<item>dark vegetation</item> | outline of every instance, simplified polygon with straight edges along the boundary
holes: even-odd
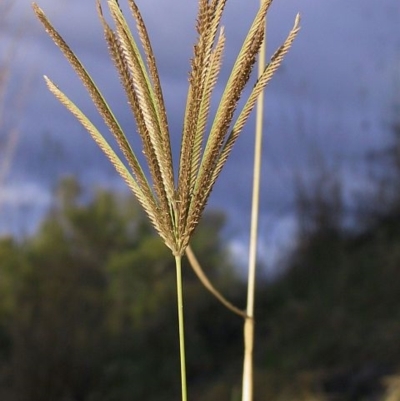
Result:
[[[388,375],[397,377],[397,390],[392,399],[400,400],[400,306],[400,131],[394,126],[394,143],[388,149],[374,153],[373,157],[375,165],[371,165],[371,180],[376,183],[374,193],[355,199],[351,212],[353,222],[349,223],[348,208],[344,203],[341,183],[337,175],[320,167],[321,175],[311,186],[299,185],[297,201],[299,228],[296,248],[286,261],[286,271],[274,284],[260,289],[258,309],[265,316],[259,315],[259,333],[265,332],[263,340],[259,339],[258,361],[268,372],[281,373],[284,377],[279,385],[286,397],[308,399],[311,393],[320,397],[335,400],[349,400],[382,399],[388,388]]]
[[[0,398],[6,401],[172,400],[179,395],[179,367],[176,326],[174,263],[168,250],[156,236],[133,200],[104,190],[84,194],[75,180],[66,178],[59,186],[52,209],[35,235],[21,242],[14,238],[3,238],[0,242]],[[383,395],[385,378],[398,372],[400,357],[400,235],[399,204],[394,197],[370,213],[362,231],[343,227],[339,186],[325,179],[316,191],[299,191],[300,229],[297,250],[288,258],[286,272],[272,283],[259,282],[257,298],[256,383],[257,399],[308,399],[311,395],[340,400],[359,400]],[[242,345],[242,320],[219,305],[201,286],[189,266],[185,266],[186,320],[189,382],[192,400],[236,400],[240,392]],[[205,217],[192,243],[209,275],[224,293],[237,304],[244,305],[244,286],[237,277],[221,239],[224,217],[218,213],[209,213]]]
[[[3,238],[0,243],[0,346],[1,400],[35,401],[78,400],[128,400],[137,399],[158,400],[173,399],[179,392],[179,372],[174,261],[169,251],[154,232],[131,197],[122,197],[103,190],[97,190],[88,202],[75,180],[67,179],[60,186],[54,206],[36,234],[22,243],[12,238]],[[193,386],[218,376],[225,366],[233,366],[241,357],[241,320],[224,309],[203,289],[189,267],[185,265],[185,280],[189,369],[189,378]],[[235,301],[239,302],[243,293],[221,244],[220,233],[225,218],[219,213],[208,213],[192,243],[206,266],[212,266],[208,273],[218,286]]]
[[[158,401],[177,399],[180,393],[174,261],[168,250],[155,234],[133,199],[101,189],[89,193],[82,190],[73,178],[63,180],[56,192],[53,206],[37,232],[24,240],[10,237],[0,239],[0,401],[118,401],[144,399]],[[299,231],[296,250],[287,257],[285,271],[273,282],[259,281],[256,310],[256,400],[309,400],[313,398],[344,401],[384,399],[390,393],[395,401],[400,393],[400,207],[400,158],[396,143],[389,151],[374,156],[380,167],[376,193],[357,202],[358,213],[350,226],[347,222],[340,181],[335,174],[325,174],[310,187],[298,184],[298,201]],[[193,401],[239,400],[240,395],[242,353],[242,321],[215,301],[186,265],[184,269],[189,391]],[[222,242],[223,214],[215,212],[205,215],[193,240],[193,246],[208,274],[218,288],[237,305],[244,305],[245,289],[235,272],[235,267]]]

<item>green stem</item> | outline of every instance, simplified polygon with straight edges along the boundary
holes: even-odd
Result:
[[[181,256],[175,256],[177,281],[177,301],[178,313],[179,335],[180,353],[181,377],[182,401],[187,401],[187,394],[186,371],[185,343],[184,336],[184,325],[183,302],[183,291],[181,265]]]

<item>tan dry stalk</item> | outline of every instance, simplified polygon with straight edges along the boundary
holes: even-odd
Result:
[[[254,305],[257,257],[258,225],[259,217],[260,182],[261,174],[262,150],[263,125],[264,111],[264,92],[261,92],[257,100],[255,141],[254,152],[253,182],[251,216],[250,239],[249,251],[248,272],[247,300],[246,311],[247,315],[244,326],[244,351],[243,372],[242,395],[242,401],[253,401],[253,360],[254,338]],[[265,19],[263,44],[261,46],[258,63],[258,74],[260,78],[263,73],[263,68],[265,61],[267,42],[267,36],[266,21]]]
[[[215,288],[206,275],[195,255],[190,245],[188,245],[185,252],[190,264],[193,269],[195,273],[206,289],[216,298],[228,309],[239,316],[243,317],[244,319],[248,318],[246,312],[240,309],[235,306],[230,302]]]

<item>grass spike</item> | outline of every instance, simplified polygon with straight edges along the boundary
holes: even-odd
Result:
[[[186,227],[191,205],[193,189],[195,185],[197,171],[199,167],[203,140],[207,119],[212,90],[215,85],[213,79],[206,78],[219,72],[218,57],[212,56],[215,52],[214,47],[215,41],[226,0],[215,2],[210,5],[207,0],[199,1],[199,10],[197,23],[198,39],[194,49],[194,55],[192,61],[192,68],[189,81],[190,82],[185,113],[179,168],[178,187],[178,198],[180,202],[179,215],[179,224],[182,229]],[[223,33],[218,41],[223,48]]]
[[[46,75],[44,78],[49,89],[53,94],[77,119],[89,133],[107,157],[135,195],[145,211],[157,231],[168,244],[171,245],[171,237],[165,236],[165,230],[157,224],[160,220],[159,212],[154,198],[147,195],[149,191],[143,192],[142,188],[131,174],[112,148],[93,124],[84,114]]]
[[[195,187],[196,195],[191,207],[195,214],[193,222],[197,221],[198,218],[196,210],[202,212],[209,194],[203,189],[214,186],[210,181],[215,164],[224,141],[242,92],[250,76],[251,71],[255,63],[257,54],[261,44],[263,31],[262,26],[263,19],[258,17],[261,15],[264,17],[271,0],[264,1],[264,8],[261,8],[255,19],[236,60],[220,102],[216,114],[206,145],[202,159],[200,168]],[[258,21],[258,26],[255,22]]]
[[[255,62],[255,57],[261,44],[263,22],[272,0],[264,0],[254,19],[252,24],[240,50],[229,77],[219,105],[216,114],[211,130],[204,154],[204,170],[209,169],[210,160],[215,153],[215,149],[221,144],[231,121],[238,100],[244,87],[248,80],[252,67]]]
[[[278,48],[265,68],[263,73],[258,79],[235,124],[220,153],[217,158],[217,162],[214,170],[213,168],[212,178],[208,180],[208,186],[203,187],[203,198],[200,198],[199,202],[202,208],[204,209],[207,199],[212,190],[213,186],[217,179],[223,167],[227,160],[235,142],[244,126],[250,114],[254,107],[259,94],[265,87],[271,79],[273,74],[281,64],[284,56],[291,46],[300,29],[300,17],[298,14],[295,19],[294,25],[283,45]],[[193,223],[200,217],[194,215],[195,220]]]
[[[134,83],[126,61],[122,54],[122,50],[120,44],[116,35],[108,25],[103,16],[101,7],[98,1],[98,11],[103,27],[106,40],[107,41],[111,57],[118,72],[123,87],[127,96],[129,105],[136,121],[137,129],[142,141],[143,151],[148,162],[148,166],[154,185],[154,190],[159,201],[161,199],[165,209],[168,204],[167,196],[164,189],[162,175],[159,166],[157,157],[150,138],[150,134],[147,129],[141,109],[139,100],[134,89]],[[163,220],[163,225],[165,225],[165,229],[171,232],[173,228],[170,220],[165,213],[160,213]]]
[[[170,214],[171,204],[167,199],[171,199],[171,191],[169,198],[166,194],[168,185],[170,188],[174,184],[168,182],[169,171],[171,167],[168,165],[163,148],[162,136],[155,104],[156,102],[150,79],[145,65],[139,50],[125,19],[119,7],[114,0],[109,0],[108,2],[112,16],[116,25],[116,30],[124,56],[129,67],[135,84],[134,89],[136,93],[148,134],[148,136],[156,155],[156,162],[161,173],[162,179],[154,183],[160,195],[160,205],[166,214]],[[155,161],[150,160],[149,164]]]
[[[198,119],[198,124],[193,146],[193,152],[191,170],[191,191],[193,191],[200,164],[201,154],[206,126],[210,110],[212,92],[217,82],[217,80],[222,64],[222,58],[225,42],[224,30],[222,28],[220,34],[218,41],[214,50],[211,54],[210,63],[210,67],[207,74],[204,79],[206,83],[203,90],[201,107],[200,107]]]
[[[284,43],[272,56],[270,61],[257,81],[251,93],[234,125],[234,126],[228,138],[219,158],[214,174],[214,180],[216,180],[223,166],[227,160],[235,142],[243,128],[257,100],[258,96],[271,79],[274,73],[279,67],[285,54],[287,53],[300,30],[300,15],[297,14],[294,25]]]
[[[44,26],[49,35],[60,49],[68,60],[87,90],[99,113],[114,136],[118,144],[129,164],[136,178],[142,187],[149,187],[148,182],[138,161],[126,138],[124,133],[113,113],[99,90],[82,64],[63,39],[50,23],[41,9],[33,2],[33,8],[37,16]]]
[[[260,30],[253,41],[253,47],[252,52],[246,60],[246,63],[241,66],[241,68],[228,91],[228,97],[222,99],[215,118],[203,155],[194,191],[195,193],[191,206],[191,213],[192,220],[189,224],[193,229],[204,209],[212,188],[215,182],[213,178],[213,171],[218,160],[221,149],[223,147],[226,135],[232,121],[236,107],[242,92],[250,76],[251,71],[256,61],[256,55],[262,39],[262,33]]]
[[[160,127],[162,146],[166,160],[165,159],[166,179],[166,190],[170,198],[172,198],[175,191],[174,182],[173,163],[171,145],[169,135],[168,123],[163,94],[156,62],[147,30],[138,7],[137,6],[134,0],[129,0],[129,5],[136,22],[137,27],[144,51],[145,51],[147,62],[155,96],[154,97],[157,114]]]
[[[191,70],[189,78],[189,83],[188,98],[185,113],[183,130],[180,153],[177,194],[179,203],[178,216],[178,223],[180,228],[184,230],[186,223],[189,209],[190,199],[190,190],[191,170],[193,153],[192,151],[194,144],[197,128],[197,124],[204,82],[202,79],[207,45],[206,39],[207,29],[210,23],[210,18],[208,0],[200,0],[197,22],[198,39],[194,47],[194,54],[191,63]]]

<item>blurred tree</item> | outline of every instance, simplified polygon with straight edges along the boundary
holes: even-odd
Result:
[[[400,302],[400,174],[399,141],[395,140],[392,147],[375,154],[375,189],[370,196],[354,199],[355,207],[353,219],[354,225],[344,224],[346,213],[339,175],[321,168],[312,186],[298,185],[297,209],[299,232],[295,249],[287,259],[287,267],[285,273],[267,289],[261,288],[258,298],[261,305],[258,310],[268,310],[268,316],[259,318],[258,331],[261,337],[258,342],[266,344],[258,354],[258,364],[268,371],[269,378],[274,373],[281,371],[280,386],[287,386],[294,381],[293,377],[308,372],[320,388],[330,396],[344,400],[375,399],[382,390],[382,377],[399,370],[400,350],[400,316],[398,306]],[[398,125],[394,124],[395,138],[400,138],[397,132]]]
[[[316,174],[311,177],[304,177],[298,176],[295,183],[296,199],[296,210],[298,227],[297,240],[298,248],[305,247],[310,240],[312,242],[316,235],[325,237],[334,236],[343,230],[345,213],[343,202],[343,192],[341,180],[338,171],[332,170],[319,158],[319,165],[315,166]]]
[[[8,367],[11,361],[12,351],[11,336],[10,329],[13,316],[16,310],[17,299],[16,299],[20,284],[18,278],[22,276],[26,267],[26,261],[24,256],[20,251],[20,247],[12,238],[6,237],[0,240],[0,399],[5,399],[6,392],[9,387],[9,383],[10,377]]]
[[[67,178],[59,186],[54,204],[37,233],[23,244],[18,244],[9,238],[0,242],[0,289],[0,353],[9,355],[0,368],[3,372],[0,395],[5,401],[124,400],[133,399],[164,400],[179,394],[179,368],[175,298],[175,273],[168,250],[157,237],[131,197],[120,196],[99,188],[91,195],[82,190],[74,178]],[[193,386],[200,389],[199,384],[211,379],[216,380],[223,366],[240,356],[242,336],[241,321],[219,305],[201,285],[186,264],[185,269],[186,312],[188,325],[189,377]],[[220,238],[225,218],[220,214],[214,213],[206,217],[196,234],[193,245],[207,265],[208,272],[220,288],[232,284],[232,296],[243,296]]]

